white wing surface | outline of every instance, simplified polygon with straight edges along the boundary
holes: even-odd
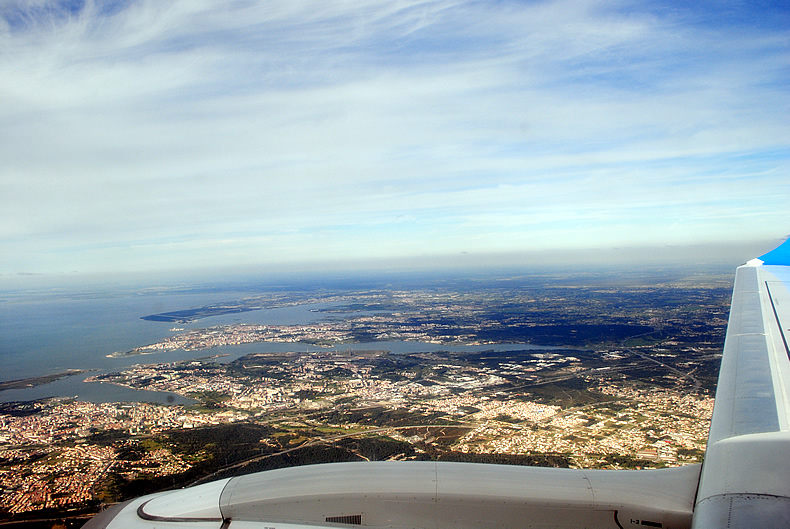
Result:
[[[790,246],[789,240],[775,250],[738,268],[708,444],[694,513],[694,529],[713,528],[790,527],[790,348],[790,269],[788,257]]]
[[[694,494],[699,476],[699,465],[648,471],[580,470],[443,462],[360,462],[303,466],[256,473],[178,491],[153,495],[121,505],[94,518],[85,528],[180,528],[285,529],[329,527],[352,529],[356,527],[396,528],[452,528],[463,529],[536,527],[547,528],[686,528],[690,526]]]

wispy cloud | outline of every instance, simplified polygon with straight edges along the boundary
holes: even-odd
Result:
[[[294,2],[125,1],[109,2],[5,2],[0,14],[0,272],[114,269],[219,263],[231,258],[241,263],[297,261],[311,255],[366,257],[464,251],[517,251],[554,247],[604,247],[645,241],[660,244],[770,236],[786,217],[788,154],[788,25],[775,23],[782,11],[750,11],[749,17],[682,4],[651,9],[639,3],[566,0],[535,2],[398,1]]]

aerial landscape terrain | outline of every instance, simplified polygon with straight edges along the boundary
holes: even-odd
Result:
[[[353,462],[371,481],[349,478],[348,496],[333,478],[330,506],[355,499],[368,511],[368,483],[389,485],[398,502],[414,497],[415,479],[404,468],[454,468],[446,503],[435,472],[417,518],[387,519],[376,527],[439,527],[460,519],[465,529],[540,525],[522,506],[532,500],[549,519],[562,503],[585,526],[591,509],[619,527],[653,527],[738,525],[790,527],[787,461],[790,371],[784,357],[790,295],[784,268],[771,295],[769,269],[735,271],[787,241],[790,159],[790,12],[787,1],[479,0],[211,1],[175,0],[1,0],[0,22],[0,529],[59,529],[101,525],[116,509],[115,528],[137,513],[133,498],[207,483],[273,468],[262,480],[335,472],[338,467],[299,467],[326,462]],[[181,517],[168,507],[138,513],[143,525],[189,525],[210,510],[216,526],[279,528],[311,520],[221,507],[225,490],[197,517]],[[338,526],[363,520],[356,509],[315,518]],[[577,504],[561,482],[531,476],[581,476]],[[737,342],[728,339],[722,382],[718,378],[732,300]],[[755,319],[761,296],[762,327],[741,326],[740,311]],[[251,476],[249,504],[261,507],[260,487]],[[294,487],[295,511],[304,512],[305,487]],[[748,334],[750,353],[732,356]],[[603,476],[605,499],[588,475]],[[675,499],[657,506],[658,490]],[[716,426],[708,434],[717,390]],[[322,494],[330,487],[305,477]],[[786,267],[788,258],[762,264]],[[179,498],[205,497],[191,489]]]
[[[93,402],[65,396],[0,403],[0,505],[3,520],[29,521],[27,526],[77,526],[103,506],[148,493],[260,470],[321,462],[379,460],[443,460],[583,468],[656,468],[702,462],[733,283],[731,274],[674,270],[609,272],[543,273],[329,289],[275,290],[173,311],[137,315],[144,321],[171,326],[163,339],[122,351],[106,350],[107,361],[128,361],[119,369],[74,370],[4,383],[0,390],[47,384],[54,380],[82,376],[86,384],[161,392],[169,397],[165,402]],[[308,309],[312,321],[292,324],[265,324],[251,315],[287,307]],[[212,317],[233,316],[231,323],[212,324]]]

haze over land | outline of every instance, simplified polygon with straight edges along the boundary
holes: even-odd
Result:
[[[787,234],[790,33],[786,5],[779,2],[623,2],[570,0],[483,2],[444,0],[317,2],[261,2],[10,0],[0,7],[0,275],[9,281],[21,274],[60,274],[205,268],[218,271],[229,265],[316,268],[321,263],[402,262],[520,262],[525,251],[533,261],[590,250],[614,259],[673,255],[673,247],[733,244],[723,255],[737,263],[765,251]],[[742,251],[741,241],[760,242],[754,253]]]

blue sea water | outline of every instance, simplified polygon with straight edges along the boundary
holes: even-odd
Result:
[[[313,346],[286,343],[246,344],[199,351],[174,351],[108,359],[109,354],[156,342],[174,334],[173,323],[141,320],[146,315],[205,306],[212,303],[237,300],[250,295],[250,292],[233,291],[184,293],[180,292],[161,292],[110,291],[85,295],[63,294],[6,297],[0,303],[0,381],[16,380],[64,372],[71,369],[88,370],[88,373],[66,377],[51,383],[28,388],[0,391],[0,402],[25,401],[51,397],[74,397],[93,402],[144,401],[167,403],[189,403],[181,396],[166,393],[134,390],[110,384],[84,382],[89,376],[118,370],[137,364],[168,362],[219,355],[221,361],[228,361],[253,352],[278,352],[320,350]],[[303,324],[321,320],[327,314],[316,311],[331,304],[319,303],[268,309],[204,318],[189,324],[177,324],[178,328],[190,329],[237,323],[280,325]],[[448,350],[448,346],[415,342],[393,341],[342,345],[342,350],[387,350],[397,353]],[[490,346],[452,346],[454,351],[475,351],[495,348]],[[525,349],[529,346],[516,344],[496,346],[499,350]]]
[[[212,303],[237,300],[250,292],[144,293],[120,291],[97,294],[47,294],[6,296],[0,303],[0,381],[16,380],[64,372],[71,369],[92,370],[86,374],[68,377],[52,383],[24,389],[0,391],[0,401],[30,400],[52,396],[69,397],[73,396],[97,402],[139,400],[168,402],[185,400],[176,396],[151,392],[139,392],[111,385],[82,382],[88,376],[124,368],[134,364],[173,361],[218,354],[219,350],[187,352],[183,351],[108,359],[109,354],[156,342],[173,334],[173,323],[142,320],[143,316],[164,312],[199,307]],[[321,317],[308,306],[278,308],[206,318],[177,326],[186,329],[241,322],[253,323],[288,324],[312,321]]]

